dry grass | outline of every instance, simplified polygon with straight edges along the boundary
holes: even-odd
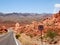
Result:
[[[39,36],[31,38],[31,37],[24,34],[24,33],[22,34],[21,34],[19,39],[22,44],[23,45],[42,45],[41,43],[41,39],[40,41]],[[55,44],[50,44],[47,42],[43,42],[42,41],[43,45],[53,45]],[[54,45],[59,45],[60,43],[60,41],[56,44]]]

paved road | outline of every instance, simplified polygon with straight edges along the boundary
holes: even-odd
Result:
[[[9,31],[9,32],[3,35],[0,35],[0,45],[21,45],[17,42],[19,41],[15,38],[13,31]]]

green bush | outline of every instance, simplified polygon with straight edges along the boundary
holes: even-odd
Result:
[[[15,38],[16,37],[17,40],[20,36],[19,34],[16,34]]]
[[[49,30],[48,30],[46,34],[46,37],[49,43],[51,43],[55,41],[55,36],[56,38],[57,34],[55,31]]]
[[[54,39],[57,35],[58,34],[54,31],[48,30],[46,36],[50,38],[50,39]]]

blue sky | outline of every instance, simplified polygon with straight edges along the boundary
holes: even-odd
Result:
[[[52,13],[53,12],[55,8],[54,5],[56,4],[60,4],[60,0],[0,0],[0,12],[7,13],[16,12],[20,13],[18,12],[25,13]]]

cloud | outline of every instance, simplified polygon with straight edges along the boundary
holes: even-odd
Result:
[[[55,4],[54,7],[60,8],[60,4]]]

